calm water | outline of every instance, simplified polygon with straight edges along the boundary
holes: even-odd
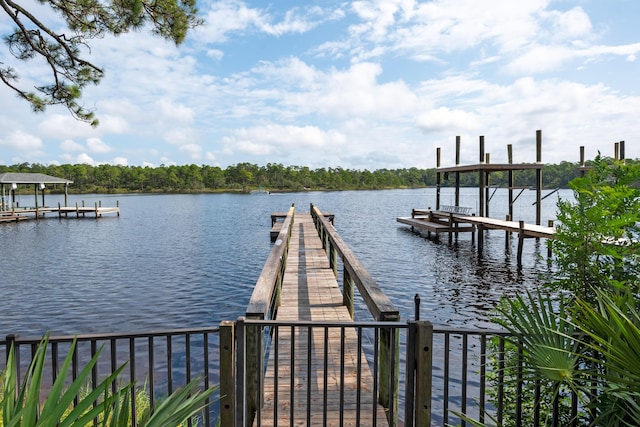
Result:
[[[396,216],[409,216],[412,208],[435,206],[435,189],[404,190],[345,192],[312,192],[265,195],[94,195],[70,196],[70,204],[84,200],[88,206],[101,199],[103,206],[111,206],[120,201],[121,217],[107,216],[101,219],[59,219],[53,216],[46,220],[0,225],[1,256],[0,261],[0,337],[12,333],[31,336],[50,330],[55,334],[106,332],[209,326],[242,315],[271,246],[269,235],[271,211],[286,211],[293,202],[299,211],[308,211],[310,203],[336,214],[336,227],[364,265],[401,311],[403,318],[413,317],[415,293],[421,296],[421,317],[439,324],[487,326],[487,312],[501,296],[537,286],[547,269],[545,241],[526,240],[523,268],[518,272],[515,259],[517,239],[513,240],[511,254],[505,253],[504,232],[488,232],[483,256],[478,256],[469,235],[462,235],[452,247],[445,237],[436,242],[421,237],[395,221]],[[535,222],[534,191],[525,191],[514,206],[514,218]],[[491,216],[502,219],[507,212],[507,190],[497,190],[491,202]],[[543,200],[543,224],[554,218],[557,195]],[[461,204],[477,210],[477,189],[462,189]],[[442,189],[442,204],[453,204],[453,189]],[[55,205],[59,199],[55,196],[47,196],[47,205]],[[34,202],[24,196],[21,205]]]

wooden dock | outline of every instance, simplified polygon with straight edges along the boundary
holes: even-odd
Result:
[[[115,214],[120,217],[120,211],[119,204],[115,207],[102,207],[97,203],[93,206],[65,206],[49,207],[27,208],[17,208],[10,210],[0,211],[0,222],[17,222],[31,218],[40,219],[50,214],[57,214],[58,218],[73,216],[77,218],[86,217],[90,217],[99,218],[107,214]]]
[[[361,410],[359,416],[359,425],[374,426],[389,426],[383,406],[374,401],[371,391],[375,384],[363,352],[358,350],[356,333],[353,329],[344,328],[344,344],[339,329],[331,329],[327,341],[323,330],[313,330],[310,338],[307,330],[296,330],[295,337],[291,336],[291,328],[282,328],[278,335],[276,362],[274,349],[270,352],[264,384],[264,401],[260,416],[260,426],[303,425],[320,426],[357,426],[355,406],[358,399]],[[348,323],[352,321],[348,308],[343,302],[343,297],[310,214],[296,214],[289,247],[282,287],[280,305],[277,311],[276,321],[317,321],[325,323]],[[341,363],[345,363],[343,368],[344,376],[342,390],[340,386]],[[295,360],[293,376],[290,371],[290,360]],[[307,354],[309,338],[313,354]],[[307,402],[308,389],[313,397]],[[290,377],[294,378],[292,391]],[[362,393],[357,397],[358,387]],[[309,367],[308,360],[313,360]],[[324,370],[325,362],[328,373]]]
[[[476,228],[499,230],[516,233],[521,235],[526,238],[532,237],[537,238],[553,238],[555,234],[555,228],[551,226],[545,226],[530,224],[520,221],[511,221],[479,216],[461,214],[453,212],[439,211],[428,209],[413,209],[411,217],[397,217],[398,222],[428,231],[438,233],[449,232],[469,232],[476,231]],[[458,224],[466,224],[461,226]]]
[[[413,209],[411,217],[396,217],[397,222],[411,226],[411,230],[425,231],[430,238],[431,233],[435,233],[437,238],[441,233],[447,233],[450,245],[457,233],[472,232],[472,240],[478,231],[478,252],[481,253],[483,249],[483,230],[500,230],[505,232],[505,246],[509,246],[511,233],[517,233],[518,237],[517,260],[518,265],[522,266],[523,241],[528,238],[542,238],[553,239],[555,235],[555,229],[550,221],[549,226],[528,224],[523,221],[502,220],[488,217],[458,213],[459,206],[449,206],[446,210],[418,209]],[[551,258],[551,251],[549,246],[547,256]]]
[[[221,366],[240,366],[233,381],[221,383],[221,425],[233,420],[241,425],[268,426],[379,426],[398,425],[400,362],[400,313],[340,236],[331,222],[333,215],[323,213],[312,204],[309,213],[297,213],[292,205],[280,226],[279,233],[255,286],[244,317],[234,325],[225,324],[224,328],[237,328],[224,334],[230,337],[237,335],[238,354],[241,359],[234,363],[232,355],[233,342],[226,345],[228,356],[221,356]],[[355,288],[373,320],[353,322]],[[339,263],[342,268],[342,287],[337,282]],[[365,333],[370,338],[369,345],[362,345]],[[423,402],[427,402],[427,393],[420,393]],[[420,403],[419,409],[430,407],[425,403]],[[282,216],[276,212],[272,218]]]

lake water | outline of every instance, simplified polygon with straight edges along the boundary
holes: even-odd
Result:
[[[186,195],[82,195],[69,197],[69,205],[84,201],[88,206],[99,200],[105,206],[121,205],[121,216],[109,215],[99,219],[59,219],[54,215],[42,221],[31,220],[15,224],[0,224],[1,255],[0,260],[0,337],[11,333],[35,337],[48,330],[55,334],[100,333],[211,326],[242,315],[271,247],[269,236],[271,211],[286,211],[294,202],[298,211],[308,212],[310,203],[335,214],[335,227],[384,291],[400,309],[403,320],[414,316],[414,294],[421,296],[421,317],[435,324],[488,327],[487,312],[501,296],[537,287],[548,270],[545,240],[526,239],[522,270],[516,264],[517,239],[513,239],[510,254],[505,251],[504,232],[487,232],[483,255],[478,255],[470,236],[462,234],[452,247],[445,236],[438,243],[412,233],[408,227],[395,221],[397,216],[410,216],[411,209],[435,206],[435,188],[410,190],[310,192],[262,195],[218,194]],[[535,192],[526,190],[514,204],[514,219],[535,223]],[[507,211],[507,190],[497,190],[491,201],[491,217],[504,218]],[[461,189],[461,205],[478,210],[478,189]],[[543,201],[543,224],[554,218],[558,195],[554,194]],[[453,189],[441,189],[442,204],[453,204]],[[46,205],[55,206],[61,198],[47,194]],[[22,196],[21,205],[33,203],[33,197]],[[571,197],[570,191],[560,191],[560,197]]]

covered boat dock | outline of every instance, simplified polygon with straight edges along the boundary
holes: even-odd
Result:
[[[0,177],[0,222],[17,222],[35,215],[36,220],[48,213],[57,212],[59,217],[75,213],[77,217],[83,217],[87,214],[95,214],[96,219],[106,213],[113,213],[120,214],[119,206],[113,207],[103,207],[97,203],[92,207],[85,207],[83,202],[81,206],[76,205],[72,207],[68,207],[68,187],[74,181],[38,173],[2,173]],[[64,186],[64,207],[59,202],[56,207],[47,207],[45,201],[45,191],[48,186]],[[33,186],[34,204],[20,206],[20,200],[16,200],[16,191],[25,186],[28,187]]]

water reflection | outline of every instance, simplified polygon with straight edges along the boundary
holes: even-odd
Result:
[[[544,241],[525,240],[523,267],[516,266],[517,238],[512,239],[509,250],[505,251],[504,232],[487,232],[482,255],[477,253],[477,242],[464,232],[449,246],[447,238],[436,241],[419,236],[395,221],[396,217],[409,215],[412,208],[423,208],[433,204],[435,189],[345,192],[303,192],[262,197],[226,194],[190,195],[84,195],[70,201],[92,204],[100,199],[105,207],[120,201],[122,216],[99,219],[51,219],[0,225],[3,255],[0,259],[0,290],[3,296],[0,334],[38,335],[47,330],[65,334],[214,326],[222,320],[235,319],[242,314],[271,247],[269,233],[271,211],[286,211],[293,202],[299,211],[308,211],[310,203],[336,215],[335,224],[342,237],[399,309],[403,318],[414,317],[413,296],[419,293],[422,299],[422,317],[437,324],[488,326],[487,312],[501,296],[534,288],[542,282],[541,274],[548,271]],[[515,205],[515,219],[532,220],[526,192]],[[499,204],[506,199],[499,189],[492,202],[492,213],[499,218],[506,209]],[[477,190],[462,189],[462,205],[476,206]],[[543,222],[555,218],[555,202],[549,197],[543,210]],[[57,203],[56,196],[47,196],[50,204]],[[447,196],[452,189],[443,189],[443,201]]]

